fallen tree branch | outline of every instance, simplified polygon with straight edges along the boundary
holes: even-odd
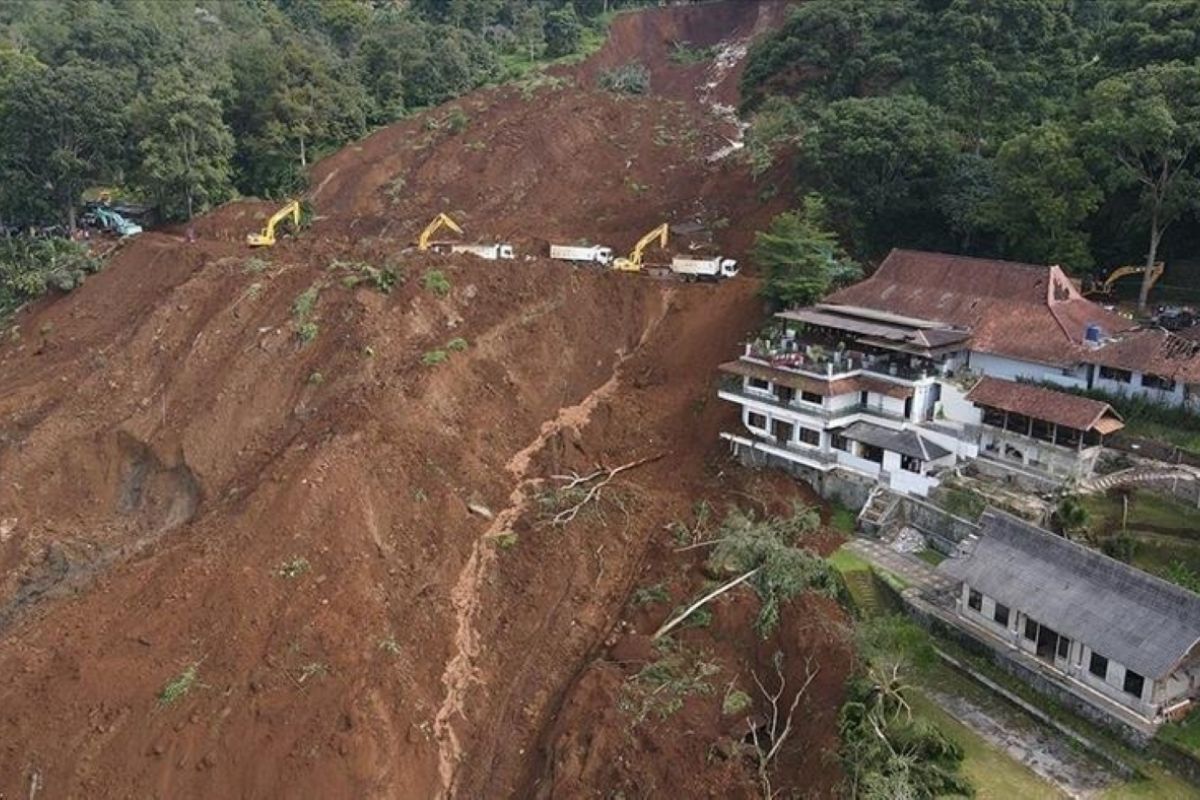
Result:
[[[641,459],[610,469],[601,468],[588,475],[582,476],[576,474],[551,476],[556,480],[564,481],[565,485],[559,490],[567,490],[590,484],[585,496],[577,503],[556,513],[549,523],[555,526],[563,526],[574,520],[586,505],[598,499],[602,490],[614,480],[617,475],[659,459],[666,454],[661,453]]]
[[[697,601],[671,620],[663,624],[652,636],[652,640],[657,640],[681,623],[694,612],[711,600],[728,591],[752,577],[760,571],[762,567],[756,567],[724,585],[714,590]]]

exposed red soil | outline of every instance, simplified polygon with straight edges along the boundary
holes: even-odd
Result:
[[[248,252],[241,239],[262,222],[264,204],[232,204],[197,221],[194,244],[170,233],[147,233],[121,246],[104,271],[75,292],[24,311],[0,346],[0,701],[0,797],[123,797],[607,797],[615,795],[752,796],[754,770],[738,751],[712,760],[710,748],[736,736],[716,694],[691,697],[678,714],[650,726],[634,725],[616,701],[637,665],[638,643],[671,609],[629,602],[635,587],[661,580],[679,604],[700,586],[698,564],[674,553],[664,527],[705,497],[720,510],[756,497],[778,503],[800,489],[776,476],[748,474],[726,460],[716,433],[731,420],[714,396],[716,367],[762,318],[752,278],[708,288],[573,268],[536,257],[500,264],[402,251],[436,210],[458,212],[472,237],[506,236],[523,248],[559,235],[626,246],[660,218],[716,220],[721,247],[740,258],[753,230],[787,203],[782,196],[762,205],[744,164],[704,159],[722,123],[663,76],[673,67],[648,58],[664,97],[629,101],[581,87],[488,90],[462,100],[471,121],[461,134],[425,130],[446,108],[380,132],[314,168],[315,227],[266,251]],[[834,718],[848,661],[837,609],[812,599],[791,607],[776,638],[761,643],[751,626],[754,597],[744,591],[717,606],[713,626],[678,636],[721,668],[712,683],[746,685],[782,649],[792,671],[810,657],[821,664],[797,742],[779,762],[782,783],[822,797],[837,786]],[[682,30],[698,45],[766,24],[755,2],[662,9],[621,18],[601,59],[658,47]],[[659,457],[625,474],[602,503],[562,529],[545,523],[544,497],[554,474]],[[407,279],[390,294],[346,281],[350,262],[397,265]],[[193,666],[191,690],[168,704],[158,694]],[[440,270],[452,286],[444,298],[422,285],[427,270]],[[399,174],[407,181],[394,203],[386,191]],[[318,326],[307,346],[298,334],[306,322]],[[437,349],[449,355],[440,365],[422,363]],[[660,125],[699,134],[656,135]]]

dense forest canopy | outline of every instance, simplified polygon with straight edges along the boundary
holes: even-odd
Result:
[[[821,192],[841,229],[847,232],[860,253],[876,255],[895,245],[918,246],[1062,265],[1079,272],[1105,265],[1148,262],[1194,254],[1200,241],[1195,224],[1200,192],[1200,0],[810,0],[798,6],[786,26],[755,48],[743,80],[745,110],[757,116],[751,143],[762,166],[780,146],[795,146],[801,185]]]
[[[239,193],[274,197],[297,189],[312,159],[418,108],[440,103],[485,83],[513,77],[536,62],[577,52],[589,27],[601,27],[605,13],[637,3],[613,0],[181,0],[0,0],[0,224],[74,222],[80,195],[88,187],[111,185],[131,188],[169,217],[182,218]]]

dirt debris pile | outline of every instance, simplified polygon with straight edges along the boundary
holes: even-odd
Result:
[[[405,246],[438,210],[457,214],[472,238],[502,237],[533,254],[551,238],[596,241],[624,248],[658,221],[702,220],[734,257],[785,199],[762,204],[744,165],[705,158],[731,134],[710,104],[736,86],[736,66],[714,87],[703,87],[704,65],[676,65],[668,55],[680,36],[702,48],[746,39],[780,19],[785,3],[726,3],[658,9],[618,18],[611,43],[589,63],[524,86],[486,90],[383,131],[330,157],[313,170],[315,226],[269,250],[249,252],[243,241],[272,205],[239,202],[196,221],[192,244],[179,232],[151,232],[124,244],[104,271],[73,294],[22,312],[0,346],[0,638],[0,794],[22,796],[35,781],[47,796],[600,796],[619,787],[685,785],[737,794],[751,784],[737,757],[708,769],[686,748],[665,759],[651,750],[669,739],[672,722],[637,730],[611,701],[626,668],[608,650],[652,624],[625,606],[640,580],[669,568],[663,528],[688,514],[697,496],[731,504],[744,479],[720,474],[716,433],[726,417],[712,398],[716,367],[757,320],[760,308],[750,279],[713,289],[578,269],[536,257],[503,264],[406,252]],[[828,753],[846,654],[818,629],[785,620],[792,648],[829,650],[828,681],[813,696],[812,753]],[[657,454],[566,527],[546,524],[564,499],[550,476],[621,464]],[[731,675],[762,662],[733,606],[717,610],[715,630],[680,637]],[[635,57],[651,67],[653,96],[623,99],[593,88],[597,71]],[[824,761],[810,785],[825,792],[838,778]],[[712,719],[711,698],[684,716]],[[446,121],[457,107],[466,113],[466,127]],[[810,616],[836,621],[836,610],[818,607]]]

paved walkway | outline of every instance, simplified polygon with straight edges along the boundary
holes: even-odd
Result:
[[[844,546],[870,563],[901,578],[924,593],[938,594],[955,591],[955,581],[936,571],[933,566],[911,554],[897,552],[886,543],[879,540],[856,537]]]
[[[1198,480],[1196,469],[1184,466],[1160,468],[1139,466],[1104,476],[1091,478],[1082,482],[1079,487],[1080,493],[1093,493],[1102,492],[1118,486],[1170,481],[1174,480],[1191,481]]]

